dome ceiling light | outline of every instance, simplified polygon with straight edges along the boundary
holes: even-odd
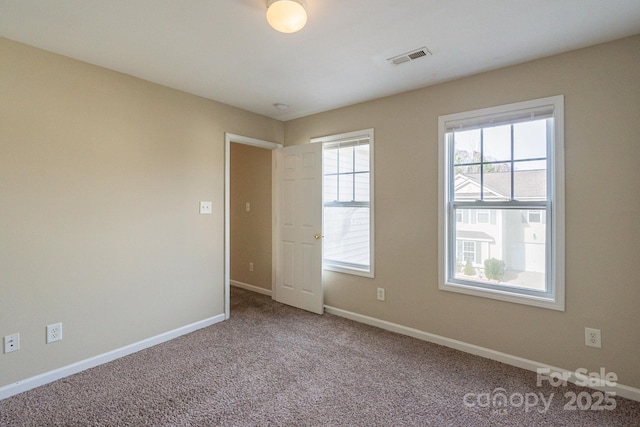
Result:
[[[276,30],[283,33],[293,33],[302,29],[305,25],[307,21],[306,6],[304,0],[267,0],[267,11],[266,15],[268,23]]]

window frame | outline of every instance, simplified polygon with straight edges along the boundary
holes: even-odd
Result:
[[[369,142],[369,200],[368,204],[369,212],[369,268],[365,269],[355,266],[351,266],[346,263],[333,263],[325,261],[323,252],[323,269],[325,270],[365,277],[370,278],[375,278],[375,200],[374,181],[374,129],[370,128],[361,130],[314,138],[310,138],[310,143],[334,144],[351,140],[368,138]],[[323,229],[324,227],[324,211],[325,207],[324,198],[324,187],[322,192],[323,202]],[[325,175],[324,166],[324,153],[323,156],[323,184]]]
[[[452,114],[443,115],[438,118],[439,186],[439,290],[454,292],[562,311],[565,310],[564,255],[564,95],[543,98]],[[546,254],[545,270],[546,288],[544,292],[532,291],[509,286],[489,285],[483,283],[455,278],[456,226],[456,216],[452,198],[452,187],[455,183],[451,165],[453,151],[447,138],[448,130],[456,123],[472,124],[470,126],[487,127],[494,121],[503,124],[525,121],[528,114],[533,117],[539,110],[552,108],[553,125],[547,139],[547,199],[543,202],[521,202],[517,200],[502,202],[491,202],[485,201],[471,202],[468,207],[503,209],[535,209],[535,203],[545,206],[547,219]]]

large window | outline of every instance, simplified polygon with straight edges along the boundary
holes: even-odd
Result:
[[[325,269],[370,277],[374,276],[373,260],[373,129],[312,139],[311,142],[323,143],[323,256]]]
[[[564,311],[564,249],[563,226],[564,222],[563,147],[563,96],[536,100],[439,117],[440,147],[440,269],[440,289],[555,309]]]

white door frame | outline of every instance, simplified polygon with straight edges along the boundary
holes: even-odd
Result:
[[[225,319],[229,319],[230,315],[230,145],[232,142],[262,148],[273,150],[277,148],[283,148],[282,144],[272,142],[225,132],[225,171],[224,184],[225,188],[224,215],[224,287],[225,309]],[[273,197],[273,186],[275,182],[272,186],[272,199]],[[273,277],[272,279],[272,287],[273,285]]]

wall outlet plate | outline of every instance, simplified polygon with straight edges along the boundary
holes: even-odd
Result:
[[[602,348],[601,335],[601,331],[598,329],[589,328],[585,328],[585,345],[591,347]]]
[[[48,344],[62,339],[62,323],[55,323],[57,324],[52,324],[47,326],[46,329],[46,343]]]
[[[200,201],[200,206],[199,213],[202,214],[212,214],[212,202],[210,201]]]
[[[19,333],[14,334],[8,335],[4,337],[4,353],[8,353],[13,352],[19,350],[20,346],[20,337]]]

